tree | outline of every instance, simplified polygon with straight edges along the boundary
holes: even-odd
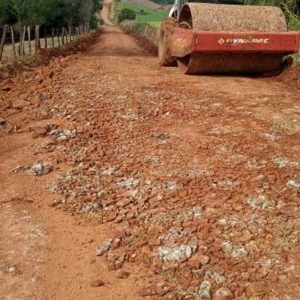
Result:
[[[99,0],[0,0],[0,24],[8,23],[11,25],[15,25],[15,28],[20,31],[23,26],[31,25],[44,25],[57,27],[58,26],[64,26],[79,25],[80,23],[88,25],[91,20],[95,21],[94,14],[101,9],[101,4]]]
[[[30,25],[41,24],[49,17],[49,13],[52,12],[55,5],[55,0],[8,0],[10,4],[8,4],[10,12],[14,15],[18,22],[17,27],[21,28],[26,25]]]
[[[127,8],[123,8],[118,16],[118,23],[122,22],[124,20],[134,20],[136,17],[135,11],[132,10]]]
[[[93,10],[94,6],[94,1],[92,0],[83,0],[82,2],[81,0],[80,11],[80,18],[82,23],[84,24],[85,28],[88,28],[89,26],[89,22],[92,15]]]
[[[0,3],[0,25],[3,25],[5,23],[6,19],[6,14],[8,6],[8,0],[1,0]]]

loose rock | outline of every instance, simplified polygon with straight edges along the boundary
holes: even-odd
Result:
[[[35,176],[40,176],[48,174],[53,170],[53,166],[47,163],[42,162],[38,162],[29,167],[19,166],[13,170],[15,174],[16,173],[26,173]]]
[[[96,249],[96,256],[101,256],[105,253],[108,252],[112,245],[113,241],[113,239],[109,239],[107,240],[101,245]]]
[[[102,280],[98,279],[94,280],[91,282],[91,287],[100,287],[104,285],[105,284]]]
[[[186,258],[190,258],[196,251],[197,249],[197,245],[182,245],[178,246],[162,246],[158,248],[158,252],[159,258],[163,261],[179,261]]]
[[[220,288],[216,291],[213,299],[216,300],[225,300],[232,299],[232,293],[229,289],[225,287],[222,287]]]
[[[50,126],[39,126],[35,127],[31,128],[31,129],[33,133],[33,137],[36,138],[41,137],[45,137],[47,134],[50,128],[48,127]]]
[[[0,117],[0,129],[7,133],[8,133],[12,130],[12,126],[4,119]]]
[[[118,269],[116,276],[118,277],[116,278],[123,279],[127,279],[125,278],[129,277],[130,273],[129,272],[122,269],[120,269],[119,271]]]
[[[200,286],[198,292],[198,296],[199,294],[200,299],[211,299],[211,294],[210,289],[211,291],[211,285],[209,281],[206,280],[202,282]]]

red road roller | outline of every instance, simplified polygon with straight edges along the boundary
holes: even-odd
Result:
[[[159,45],[159,63],[163,66],[169,66],[177,64],[182,71],[187,74],[258,73],[271,72],[282,69],[285,56],[299,52],[300,42],[300,32],[288,32],[285,17],[280,7],[243,5],[237,1],[220,1],[212,3],[187,2],[183,0],[176,1],[168,17],[161,22]]]

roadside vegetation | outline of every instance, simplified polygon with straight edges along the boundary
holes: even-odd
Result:
[[[158,45],[159,35],[159,26],[152,25],[151,23],[140,21],[136,21],[124,20],[120,25],[125,32],[130,33],[134,33],[139,35],[145,38],[149,41],[154,45],[156,46]]]
[[[120,23],[125,20],[134,20],[136,19],[136,15],[135,11],[127,8],[123,8],[118,15],[118,23]]]
[[[160,21],[168,15],[168,11],[167,10],[159,9],[152,9],[148,8],[135,4],[131,3],[117,2],[115,5],[115,15],[118,16],[122,14],[123,14],[124,10],[129,11],[131,11],[135,16],[135,20],[141,22],[145,22],[149,23],[153,25],[159,25]],[[124,18],[122,21],[125,20]],[[130,18],[125,18],[128,19]]]
[[[298,4],[292,10],[288,5],[284,4],[283,7],[283,9],[286,15],[287,20],[289,29],[290,30],[300,31],[300,1],[298,0]],[[299,48],[299,53],[295,55],[294,56],[294,63],[298,65],[300,64],[300,50]]]
[[[101,3],[97,0],[0,0],[0,63],[7,63],[24,57],[28,55],[36,54],[42,48],[56,48],[64,45],[69,42],[74,41],[80,36],[88,33],[92,29],[96,29],[101,20],[97,14],[101,8]],[[34,39],[34,50],[31,43]]]
[[[158,36],[160,23],[164,18],[168,16],[168,10],[162,8],[154,9],[133,3],[116,2],[114,6],[114,19],[118,21],[125,32],[131,32],[136,33],[144,37],[149,40],[152,44],[157,45],[158,43]],[[123,18],[125,10],[128,15],[128,11],[130,11],[135,15],[134,19],[127,18]]]
[[[102,6],[98,0],[0,0],[0,26],[5,24],[14,26],[16,30],[22,30],[23,26],[30,26],[41,25],[51,27],[77,25],[81,25],[96,27],[98,20],[96,14]]]

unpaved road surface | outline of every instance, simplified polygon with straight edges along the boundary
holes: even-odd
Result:
[[[184,76],[175,68],[159,68],[156,57],[151,56],[134,38],[123,33],[115,26],[105,26],[98,42],[85,53],[56,59],[50,64],[1,83],[0,174],[0,299],[9,299],[252,299],[300,299],[299,264],[300,260],[299,237],[300,140],[299,95],[293,89],[271,79],[259,79],[242,77]]]

